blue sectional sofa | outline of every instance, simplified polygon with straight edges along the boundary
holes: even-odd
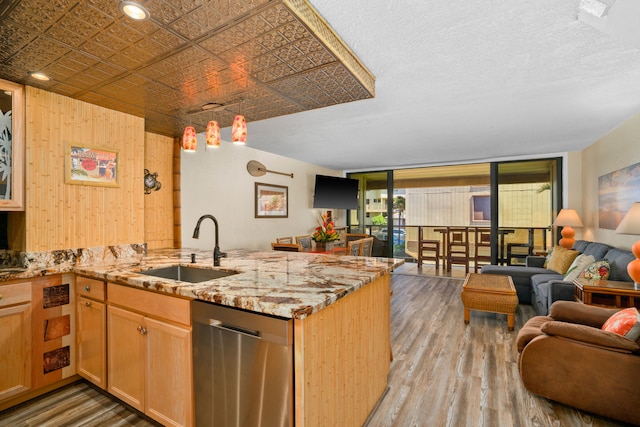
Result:
[[[563,281],[565,275],[543,267],[545,258],[538,256],[528,256],[526,266],[498,266],[494,265],[484,266],[481,272],[485,274],[511,275],[519,300],[520,304],[531,304],[538,315],[548,315],[550,305],[557,300],[574,301],[574,284],[570,281]],[[627,272],[627,264],[636,258],[630,251],[615,248],[603,243],[578,240],[574,245],[573,249],[585,254],[593,256],[596,260],[607,260],[610,264],[610,271],[609,280],[632,282]]]

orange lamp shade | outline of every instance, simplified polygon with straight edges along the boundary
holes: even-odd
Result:
[[[555,226],[559,226],[563,227],[561,232],[562,238],[559,242],[559,245],[570,250],[575,243],[575,232],[573,227],[584,227],[577,212],[575,209],[561,209],[556,218],[553,224]]]
[[[219,125],[217,121],[209,121],[207,125],[206,132],[205,131],[206,139],[206,147],[217,148],[220,146],[220,130]]]
[[[182,143],[182,147],[185,152],[195,152],[197,145],[197,140],[195,128],[192,126],[187,126],[184,131],[183,136]]]
[[[242,145],[246,144],[247,130],[245,117],[241,115],[236,115],[233,122],[232,129],[232,139],[233,143],[238,144],[242,144]]]

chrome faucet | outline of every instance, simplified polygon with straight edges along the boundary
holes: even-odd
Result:
[[[209,214],[201,216],[197,222],[196,226],[193,233],[193,238],[198,240],[199,236],[200,226],[202,221],[207,218],[211,219],[214,223],[215,227],[215,245],[213,254],[214,266],[220,266],[220,257],[225,257],[228,255],[225,253],[220,251],[219,244],[218,223],[215,217]]]

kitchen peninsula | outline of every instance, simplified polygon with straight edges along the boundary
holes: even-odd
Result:
[[[390,359],[390,271],[400,264],[401,260],[378,258],[335,256],[271,251],[263,252],[240,250],[229,251],[227,257],[222,259],[219,269],[238,273],[227,277],[198,283],[176,281],[140,274],[146,270],[179,264],[212,269],[212,252],[183,249],[153,250],[136,258],[121,259],[116,262],[76,262],[73,266],[47,268],[48,274],[73,272],[77,275],[117,286],[121,285],[193,300],[201,300],[266,315],[293,320],[294,413],[296,426],[332,425],[361,426],[386,388]],[[3,279],[23,278],[36,273],[27,271],[7,276]],[[197,262],[191,263],[193,253]]]

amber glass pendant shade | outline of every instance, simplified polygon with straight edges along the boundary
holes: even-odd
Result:
[[[182,142],[182,147],[184,152],[195,152],[197,145],[197,140],[195,128],[192,126],[187,126],[184,131]]]
[[[232,129],[232,139],[233,143],[242,145],[246,144],[247,130],[245,117],[241,115],[236,115],[233,122]]]
[[[220,130],[219,125],[217,121],[209,121],[207,125],[206,132],[205,131],[206,139],[206,146],[210,148],[218,148],[220,145]]]

